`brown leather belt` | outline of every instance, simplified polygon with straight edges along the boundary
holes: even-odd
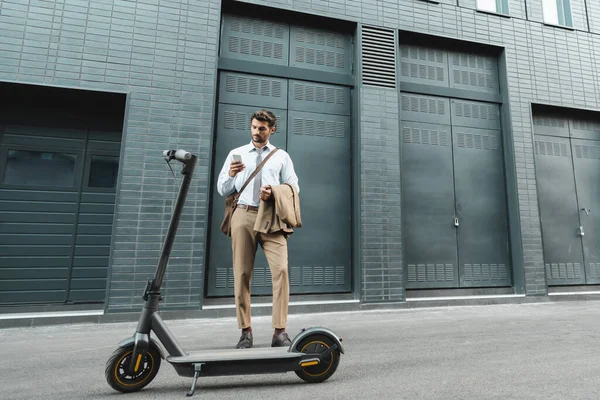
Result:
[[[247,209],[249,211],[258,211],[259,209],[259,207],[257,206],[251,206],[243,204],[239,204],[238,203],[237,208],[243,209]]]

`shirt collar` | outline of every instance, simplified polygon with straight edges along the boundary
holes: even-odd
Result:
[[[264,148],[268,149],[269,151],[273,150],[274,146],[269,142],[271,141],[267,141],[267,143]],[[257,148],[253,145],[252,141],[248,146],[249,146],[249,148],[248,152],[251,152],[255,150]]]

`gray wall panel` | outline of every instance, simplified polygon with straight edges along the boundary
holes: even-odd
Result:
[[[398,111],[398,93],[392,89],[384,89],[364,87],[360,91],[361,107],[360,132],[361,151],[361,222],[361,276],[362,300],[367,302],[390,301],[400,301],[404,299],[402,252],[400,177],[399,171],[400,163],[400,153]]]

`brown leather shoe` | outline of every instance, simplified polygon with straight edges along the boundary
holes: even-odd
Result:
[[[273,337],[272,342],[272,347],[287,347],[291,345],[291,341],[287,333],[283,332],[278,335]]]

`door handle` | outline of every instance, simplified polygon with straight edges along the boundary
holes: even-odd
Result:
[[[579,226],[579,235],[583,237],[585,234],[582,226]]]
[[[588,215],[589,217],[591,210],[586,208],[582,208],[581,211],[585,211],[586,215]]]
[[[459,226],[459,222],[458,218],[455,217],[454,220],[454,224],[457,228]]]

